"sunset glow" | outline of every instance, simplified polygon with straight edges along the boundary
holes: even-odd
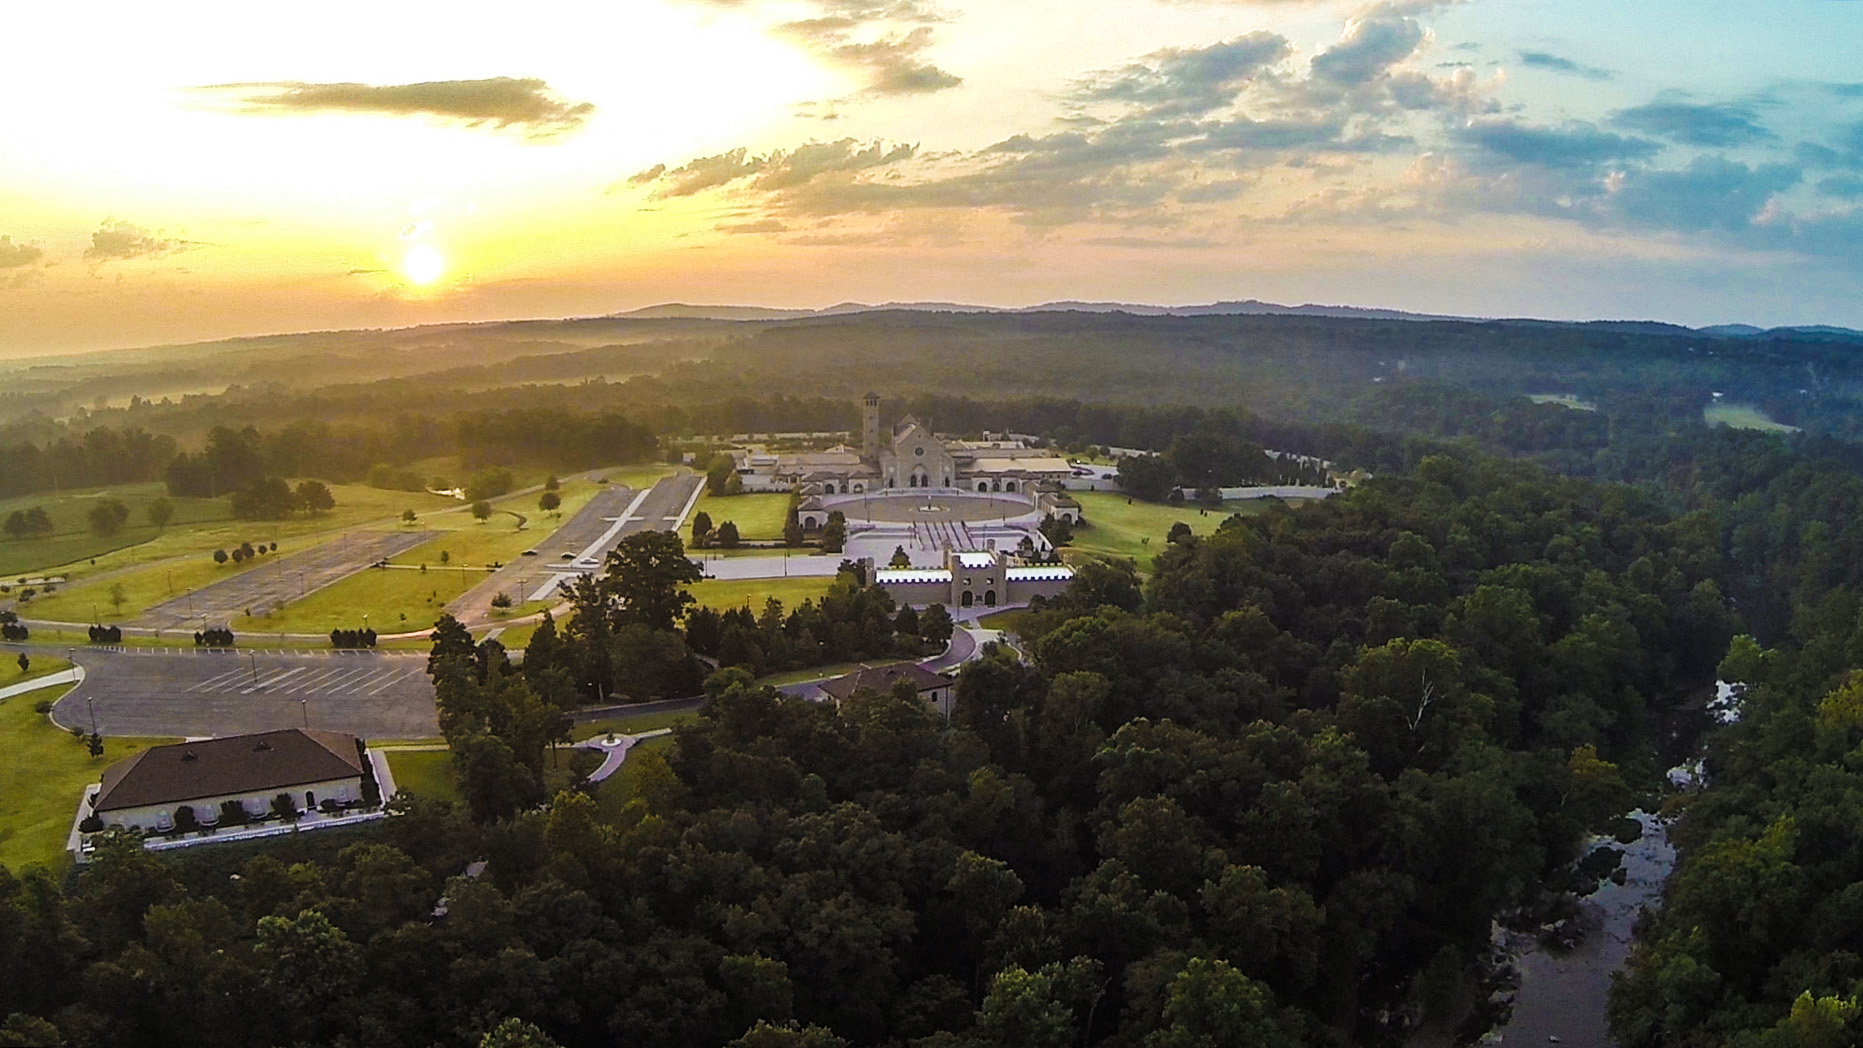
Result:
[[[0,73],[0,351],[14,355],[322,326],[616,311],[666,300],[739,300],[777,306],[928,298],[1011,305],[1071,296],[1170,303],[1247,298],[1361,303],[1436,312],[1652,317],[1690,322],[1862,322],[1863,95],[1842,42],[1863,38],[1863,4],[1789,4],[1759,24],[1703,5],[1400,0],[1358,4],[1127,0],[862,4],[839,0],[649,0],[621,5],[558,1],[491,24],[490,8],[440,20],[413,6],[335,2],[311,20],[221,2],[119,9],[101,34],[78,9],[42,4],[10,13],[12,40],[85,39],[87,75],[67,77],[63,48],[19,47]]]

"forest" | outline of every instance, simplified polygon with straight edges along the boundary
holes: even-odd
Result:
[[[1298,404],[1188,394],[1198,357],[1161,392],[1113,401],[1075,393],[1118,348],[1071,317],[990,320],[990,339],[1021,339],[992,398],[926,392],[982,358],[926,346],[989,343],[962,317],[920,324],[913,373],[886,403],[955,432],[1036,432],[1064,446],[1155,447],[1180,483],[1250,475],[1267,449],[1313,455],[1374,476],[1326,502],[1231,518],[1212,534],[1154,536],[1150,563],[1085,562],[1067,593],[1021,614],[1018,651],[997,647],[962,671],[949,724],[902,692],[811,704],[757,683],[752,672],[934,649],[942,627],[850,573],[822,601],[717,614],[695,608],[679,536],[643,537],[574,593],[575,615],[540,628],[521,661],[442,622],[429,661],[464,800],[456,807],[404,798],[396,818],[340,837],[161,858],[119,843],[65,878],[37,868],[0,876],[1,1044],[270,1046],[603,1045],[1192,1048],[1468,1043],[1499,1021],[1492,923],[1530,931],[1561,919],[1615,867],[1624,811],[1662,804],[1681,857],[1610,996],[1611,1025],[1626,1047],[1863,1044],[1863,829],[1856,821],[1863,729],[1863,451],[1843,425],[1848,364],[1832,344],[1756,341],[1741,350],[1674,332],[1505,327],[1448,339],[1428,325],[1216,317],[1177,330],[1220,356],[1222,335],[1276,333],[1277,383],[1333,367]],[[325,389],[257,391],[90,413],[93,429],[29,419],[7,430],[28,484],[121,476],[233,490],[257,477],[368,473],[443,452],[489,468],[511,447],[541,464],[609,462],[720,432],[846,428],[853,403],[809,377],[835,359],[886,368],[895,358],[856,336],[890,320],[759,326],[647,377],[465,394],[446,412],[416,398],[389,412],[400,378]],[[579,705],[698,694],[706,704],[665,746],[633,755],[625,795],[591,789],[559,745]],[[1758,375],[1778,391],[1815,373],[1802,413],[1759,397],[1796,435],[1705,426],[1700,406],[1724,379]],[[1301,357],[1320,342],[1361,362],[1403,349],[1403,373],[1343,372],[1348,356]],[[1735,686],[1737,719],[1717,726],[1705,711],[1718,679]],[[1598,411],[1527,400],[1532,386],[1584,395]],[[1694,786],[1676,791],[1664,772],[1700,753]],[[1041,386],[1067,344],[1081,373]]]

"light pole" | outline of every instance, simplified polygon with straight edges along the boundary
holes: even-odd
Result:
[[[303,724],[304,728],[308,728],[308,698],[301,698],[300,701]]]
[[[97,723],[94,708],[94,698],[87,695],[86,700],[89,712],[93,735],[98,735]]]
[[[258,679],[256,671],[256,653],[248,651],[249,663],[249,667],[251,668],[252,680],[255,687],[258,683]]]

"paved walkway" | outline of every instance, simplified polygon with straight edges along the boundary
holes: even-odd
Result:
[[[588,749],[604,754],[603,763],[587,777],[589,782],[600,783],[614,774],[623,764],[630,749],[643,740],[667,736],[672,732],[672,728],[659,728],[633,735],[617,734],[599,736],[576,743],[574,748]]]
[[[70,683],[75,684],[83,682],[85,674],[82,668],[74,665],[70,669],[32,679],[0,689],[0,700],[49,687]]]
[[[787,577],[832,577],[837,574],[843,558],[839,554],[819,555],[798,554],[790,556],[717,557],[697,557],[691,558],[702,567],[707,577],[725,580],[765,579]]]

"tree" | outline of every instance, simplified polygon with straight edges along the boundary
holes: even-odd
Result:
[[[1156,501],[1164,498],[1176,488],[1177,476],[1175,467],[1164,457],[1155,455],[1134,455],[1120,458],[1116,478],[1122,489],[1136,497],[1149,501]]]
[[[911,561],[910,557],[901,545],[897,545],[889,561],[889,567],[897,569],[911,568]]]
[[[725,549],[737,549],[740,544],[740,537],[738,529],[734,521],[726,520],[718,526],[716,534],[716,542],[719,547]]]
[[[109,598],[115,611],[120,615],[122,606],[127,598],[125,586],[120,580],[112,583],[109,592]]]
[[[947,609],[941,604],[933,604],[927,608],[918,616],[919,632],[925,641],[942,646],[948,644],[955,627]]]
[[[556,475],[552,474],[547,477],[544,483],[544,490],[550,492],[557,492],[560,488],[560,480]]]
[[[92,530],[103,536],[112,536],[118,533],[127,521],[130,513],[128,507],[118,499],[106,498],[91,506],[86,513]]]
[[[508,1018],[482,1036],[477,1048],[559,1048],[558,1042],[551,1039],[538,1027],[515,1018]]]
[[[168,497],[158,497],[145,506],[145,515],[150,524],[163,530],[173,517],[175,508],[173,503]]]
[[[305,510],[314,515],[329,511],[335,508],[336,504],[334,497],[326,485],[316,480],[306,480],[299,483],[295,492],[298,502]]]
[[[729,479],[736,476],[734,459],[727,453],[718,453],[713,458],[706,471],[706,488],[709,494],[716,496],[722,496],[727,494]]]
[[[1054,547],[1061,547],[1070,544],[1073,537],[1072,525],[1068,518],[1047,514],[1039,526],[1040,531]]]
[[[558,510],[561,505],[561,496],[554,490],[547,490],[540,496],[538,506],[543,512],[552,513]]]
[[[213,558],[216,564],[225,565],[230,557],[225,549],[216,549],[213,554]]]
[[[15,539],[23,538],[28,532],[25,513],[20,510],[14,510],[7,518],[3,526],[8,536]]]
[[[31,661],[27,653],[22,651],[18,655],[16,661],[22,675],[28,673],[30,670]]]
[[[706,511],[700,510],[694,515],[691,525],[694,548],[706,548],[713,531],[713,520]]]
[[[401,521],[405,524],[414,524],[417,520],[417,515],[415,510],[411,508],[406,508],[401,515]]]
[[[604,573],[595,584],[608,609],[608,618],[613,628],[638,622],[659,630],[671,630],[694,601],[685,588],[703,577],[702,569],[688,558],[676,531],[645,531],[626,536],[608,556]]]
[[[27,532],[36,536],[41,536],[52,533],[54,526],[46,510],[41,506],[34,506],[26,509],[24,520]]]
[[[839,519],[833,519],[840,516],[838,511],[831,515],[830,521],[823,528],[820,539],[822,548],[825,552],[838,553],[844,549],[846,538],[846,526],[844,521]]]
[[[470,513],[474,518],[481,522],[486,520],[492,515],[492,507],[489,501],[482,499],[472,502]]]
[[[231,500],[234,515],[239,518],[268,520],[285,518],[301,506],[298,497],[284,478],[276,476],[254,477],[233,492]]]

